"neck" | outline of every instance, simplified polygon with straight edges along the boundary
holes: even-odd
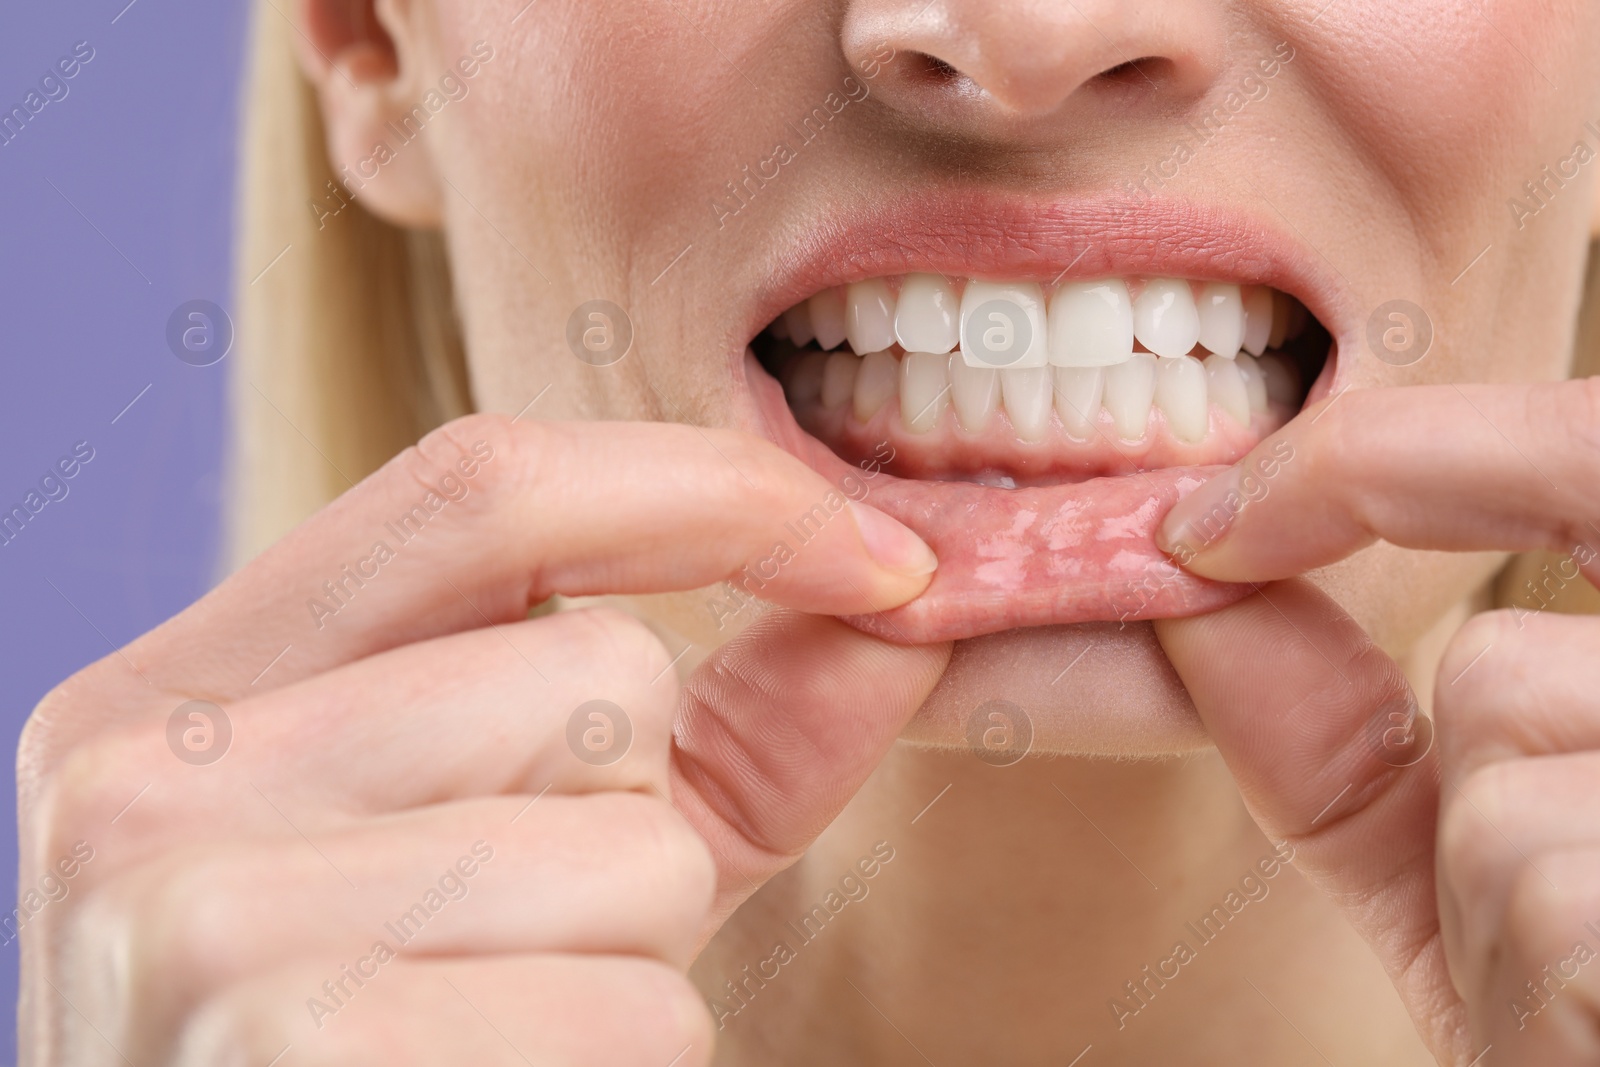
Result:
[[[798,865],[770,883],[738,912],[695,965],[695,976],[718,1018],[719,1063],[1065,1063],[1093,1045],[1093,1064],[1224,1061],[1230,1055],[1263,1062],[1425,1063],[1381,970],[1351,932],[1252,823],[1215,752],[1154,763],[1035,758],[999,769],[961,753],[920,750],[902,743]]]

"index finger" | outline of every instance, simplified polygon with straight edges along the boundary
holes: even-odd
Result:
[[[912,531],[831,484],[788,453],[747,434],[670,424],[521,422],[494,415],[475,415],[435,431],[328,506],[187,610],[102,663],[135,670],[156,689],[226,698],[284,685],[392,647],[519,618],[552,594],[647,593],[694,589],[729,579],[742,593],[820,615],[873,611],[907,602],[925,589],[936,561]]]
[[[1459,551],[1548,549],[1568,552],[1591,578],[1600,544],[1600,502],[1593,487],[1600,484],[1600,378],[1533,385],[1441,385],[1347,391],[1307,411],[1173,508],[1158,534],[1158,543],[1191,573],[1223,581],[1258,582],[1286,578],[1335,562],[1380,539],[1408,548]]]

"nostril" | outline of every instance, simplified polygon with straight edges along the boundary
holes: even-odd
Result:
[[[902,52],[898,59],[905,64],[906,78],[911,84],[928,86],[936,88],[950,88],[966,80],[961,71],[950,63],[934,55],[921,52]]]
[[[1159,56],[1146,56],[1127,61],[1104,71],[1098,76],[1098,80],[1110,84],[1145,84],[1158,83],[1170,72],[1174,65],[1171,61]]]

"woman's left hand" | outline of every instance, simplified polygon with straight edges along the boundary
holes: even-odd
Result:
[[[1435,696],[1436,739],[1399,667],[1327,596],[1299,576],[1382,539],[1410,549],[1560,551],[1553,582],[1600,578],[1600,379],[1531,386],[1433,386],[1351,391],[1315,408],[1175,507],[1164,528],[1165,546],[1189,571],[1217,579],[1266,584],[1234,606],[1208,615],[1156,623],[1157,633],[1263,830],[1294,845],[1297,866],[1336,901],[1382,959],[1428,1047],[1442,1064],[1556,1066],[1600,1063],[1600,617],[1554,615],[1535,606],[1477,615],[1456,634],[1441,662]]]

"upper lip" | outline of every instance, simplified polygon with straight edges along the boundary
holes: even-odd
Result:
[[[1167,197],[1140,199],[1118,192],[1066,198],[1030,198],[986,192],[916,194],[860,206],[808,221],[802,236],[774,250],[775,265],[767,286],[758,295],[734,359],[741,358],[743,347],[781,313],[826,288],[868,278],[918,271],[1007,280],[1053,281],[1116,276],[1164,276],[1270,286],[1298,299],[1338,341],[1346,328],[1345,301],[1332,271],[1300,237],[1268,216]]]

